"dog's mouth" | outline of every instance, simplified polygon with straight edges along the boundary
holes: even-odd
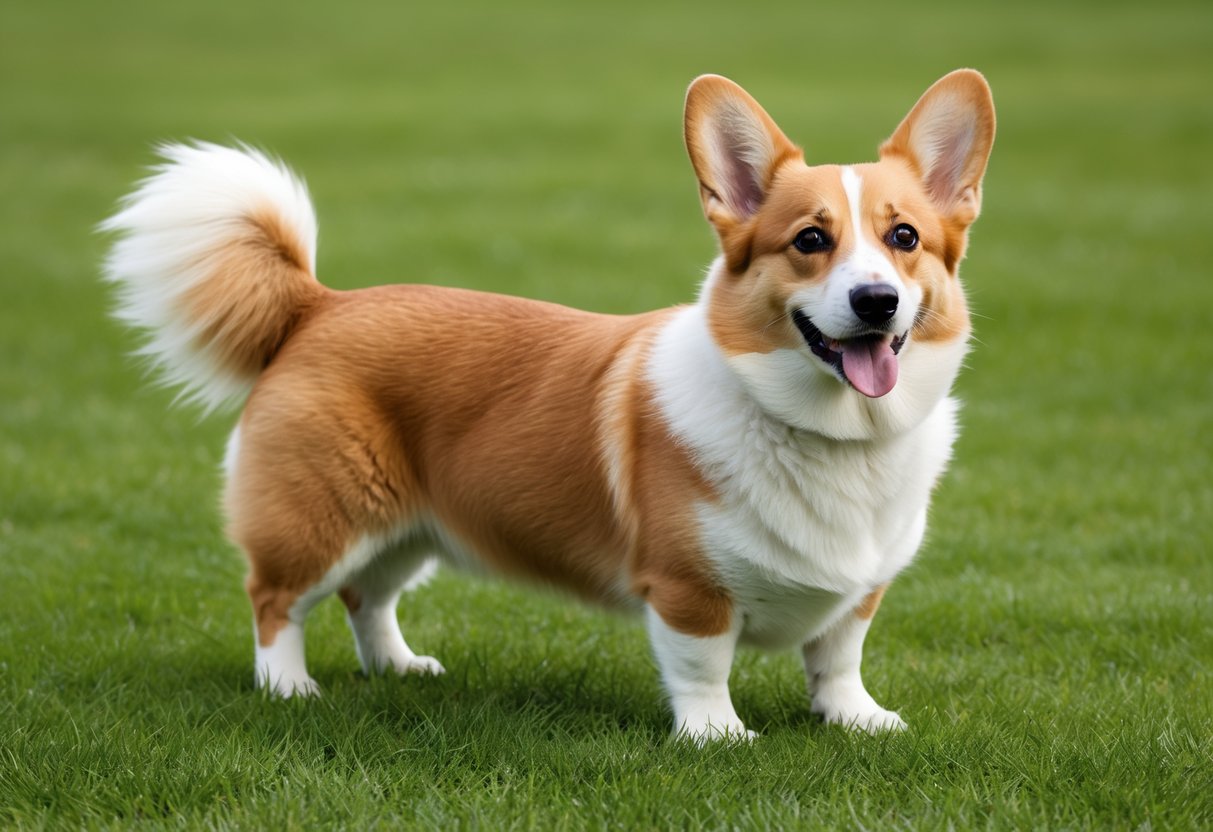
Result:
[[[823,334],[801,310],[794,310],[792,318],[812,353],[835,370],[841,378],[862,394],[871,398],[879,398],[890,392],[897,382],[899,368],[898,355],[907,340],[908,332],[898,336],[891,333],[871,333],[845,339],[834,339]]]

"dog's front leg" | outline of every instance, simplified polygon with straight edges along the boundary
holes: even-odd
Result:
[[[650,640],[674,714],[674,731],[676,736],[684,737],[700,744],[715,740],[741,740],[753,738],[756,734],[747,730],[733,707],[728,687],[728,681],[741,623],[736,615],[728,630],[718,635],[698,636],[681,632],[668,624],[651,604],[647,609],[647,621]]]
[[[907,726],[897,713],[882,708],[865,689],[860,672],[863,642],[884,591],[883,585],[871,593],[823,634],[803,647],[804,665],[813,712],[822,715],[826,722],[874,733],[886,730],[902,730]]]

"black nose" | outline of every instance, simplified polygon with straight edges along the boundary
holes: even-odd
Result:
[[[884,283],[866,283],[851,290],[849,297],[851,306],[857,316],[864,322],[875,325],[886,323],[896,312],[898,304],[898,293],[894,287]]]

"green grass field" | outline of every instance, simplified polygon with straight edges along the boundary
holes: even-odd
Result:
[[[1213,827],[1213,209],[1213,8],[1206,3],[802,4],[510,3],[296,3],[275,12],[257,3],[14,3],[0,17],[0,827],[232,827],[1078,829],[1188,829]],[[979,337],[958,388],[966,403],[956,460],[936,499],[929,545],[888,595],[869,638],[864,673],[874,696],[909,720],[909,733],[868,739],[823,726],[809,714],[797,656],[743,653],[732,676],[737,708],[761,740],[700,751],[667,741],[668,718],[639,621],[587,610],[560,597],[444,574],[399,610],[411,643],[446,663],[442,679],[361,679],[339,604],[325,603],[309,622],[309,665],[327,695],[318,701],[269,702],[252,688],[250,623],[239,555],[222,538],[217,508],[218,464],[232,419],[170,409],[171,393],[149,388],[127,353],[136,341],[105,317],[109,301],[96,273],[106,242],[91,231],[151,160],[150,143],[170,138],[243,139],[279,152],[307,177],[320,211],[320,278],[337,287],[417,280],[515,293],[606,311],[636,311],[690,299],[714,249],[680,140],[682,91],[695,74],[720,71],[745,84],[816,161],[865,161],[931,80],[965,64],[987,73],[999,108],[999,133],[965,274]]]

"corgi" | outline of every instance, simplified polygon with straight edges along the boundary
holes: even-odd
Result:
[[[244,402],[224,455],[226,532],[248,557],[257,684],[284,698],[319,692],[305,664],[304,623],[310,609],[332,593],[345,605],[360,665],[368,673],[443,673],[439,660],[413,652],[395,615],[402,590],[433,557],[568,590],[585,599],[642,613],[677,735],[699,741],[753,737],[733,707],[728,681],[739,644],[801,651],[812,710],[828,722],[874,733],[906,726],[866,691],[860,671],[863,642],[888,584],[911,562],[924,537],[930,495],[949,459],[957,431],[957,403],[948,395],[966,354],[971,325],[958,273],[996,130],[992,97],[983,75],[968,69],[951,72],[930,87],[882,146],[876,163],[812,166],[748,92],[720,75],[698,77],[685,97],[684,135],[704,212],[720,248],[693,304],[628,316],[596,314],[514,297],[410,283],[336,292],[316,281],[316,219],[305,185],[281,163],[254,149],[198,143],[161,146],[162,161],[101,227],[116,234],[104,271],[117,288],[117,318],[147,333],[143,352],[183,394],[209,410]]]

